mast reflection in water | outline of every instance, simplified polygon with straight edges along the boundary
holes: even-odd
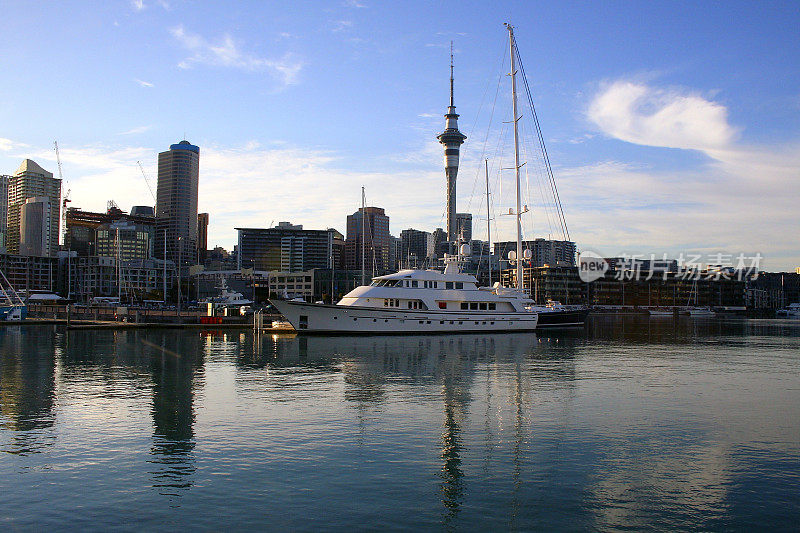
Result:
[[[199,529],[377,529],[713,529],[793,528],[800,519],[798,473],[800,464],[800,325],[763,321],[597,319],[585,329],[566,333],[443,336],[335,337],[253,336],[249,331],[208,334],[186,330],[71,330],[44,325],[0,328],[0,512],[11,529],[161,529],[177,527]]]

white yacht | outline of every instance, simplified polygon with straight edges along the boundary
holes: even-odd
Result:
[[[402,270],[396,273],[373,278],[370,285],[357,287],[346,295],[335,305],[282,300],[270,301],[296,330],[310,332],[373,333],[487,332],[536,330],[538,314],[533,308],[533,301],[521,291],[502,287],[498,283],[490,288],[478,288],[475,276],[459,272],[456,257],[450,257],[443,273],[432,270]]]

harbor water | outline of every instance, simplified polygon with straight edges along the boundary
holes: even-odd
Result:
[[[634,529],[795,530],[800,522],[800,321],[593,317],[584,329],[531,334],[327,337],[159,329],[67,330],[61,326],[10,326],[0,329],[0,524],[4,531],[58,529],[137,531],[174,529],[387,530],[629,530]]]

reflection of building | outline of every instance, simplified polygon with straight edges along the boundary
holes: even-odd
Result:
[[[196,419],[193,406],[195,373],[203,364],[203,349],[198,336],[163,333],[160,339],[153,338],[149,344],[152,354],[149,359],[152,376],[152,396],[153,440],[150,463],[157,469],[153,474],[153,485],[164,495],[174,496],[192,486],[191,476],[196,469],[193,451],[195,446],[193,426]]]
[[[345,246],[346,266],[347,270],[362,270],[362,249],[363,247],[364,265],[365,270],[369,272],[375,271],[379,274],[390,270],[390,245],[389,218],[382,207],[364,207],[353,214],[347,216],[347,232]]]
[[[54,255],[58,249],[59,239],[60,211],[61,179],[53,178],[53,174],[43,169],[32,160],[26,158],[9,181],[8,190],[8,205],[7,248],[10,253],[20,253],[21,223],[22,210],[28,198],[45,197],[49,199],[49,210],[46,222],[47,226],[47,236],[46,255]]]
[[[171,146],[169,151],[158,153],[158,178],[156,211],[157,223],[157,241],[162,243],[166,232],[167,259],[177,263],[180,248],[181,261],[185,263],[195,262],[197,246],[198,212],[199,162],[199,148],[185,140]],[[163,258],[163,250],[156,246],[155,255],[159,258]]]
[[[11,430],[8,442],[4,443],[4,451],[14,453],[32,453],[51,439],[39,442],[42,432],[36,430],[52,427],[56,418],[53,412],[55,390],[55,366],[52,337],[55,333],[51,330],[32,333],[23,330],[9,330],[0,335],[0,429]]]
[[[287,222],[280,222],[275,228],[237,228],[238,234],[239,268],[253,268],[257,270],[283,271],[292,272],[309,270],[315,268],[330,268],[333,252],[334,230],[304,230],[301,225],[293,225]]]

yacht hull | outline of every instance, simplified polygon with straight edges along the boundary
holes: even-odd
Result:
[[[536,329],[538,321],[538,313],[503,313],[488,311],[469,311],[407,310],[358,306],[349,306],[322,304],[312,304],[303,302],[272,300],[271,302],[298,332],[315,333],[377,334],[497,332],[509,332],[532,331]]]
[[[589,313],[589,309],[578,309],[574,310],[559,310],[539,313],[537,329],[547,328],[572,327],[580,327],[584,326],[587,317]]]

